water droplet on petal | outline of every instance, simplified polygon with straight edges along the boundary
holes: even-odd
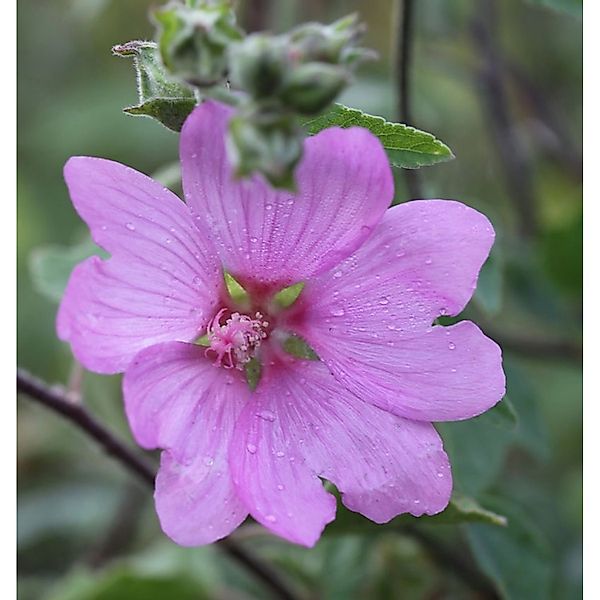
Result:
[[[248,443],[246,447],[247,451],[252,454],[255,454],[257,450],[257,446],[251,443]]]
[[[265,520],[272,523],[276,522],[277,519],[276,519],[275,515],[270,514],[265,516]]]
[[[450,350],[454,350],[456,347],[456,345],[452,342],[450,342],[448,343],[448,347]]]
[[[135,229],[136,229],[134,224],[130,222],[129,222],[124,226],[130,231],[135,231]]]
[[[275,421],[276,417],[276,416],[272,411],[268,410],[264,410],[257,413],[257,416],[267,421],[271,422]]]
[[[214,459],[211,457],[206,457],[204,462],[206,466],[212,466],[214,463]]]
[[[334,316],[343,316],[345,313],[344,309],[340,307],[338,307],[332,309],[331,314]]]
[[[379,299],[379,304],[381,305],[385,305],[389,304],[389,298],[385,296],[384,296]]]
[[[333,275],[334,278],[340,278],[342,276],[342,272],[340,271],[336,271]]]

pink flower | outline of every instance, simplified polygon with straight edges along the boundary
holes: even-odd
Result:
[[[483,215],[457,202],[436,200],[410,202],[388,209],[393,196],[393,178],[381,143],[364,128],[328,129],[308,140],[298,174],[298,196],[275,191],[258,179],[235,182],[223,146],[229,109],[207,101],[189,116],[181,135],[181,158],[186,204],[150,178],[118,163],[86,156],[69,159],[64,171],[74,205],[91,230],[95,241],[113,255],[106,261],[93,256],[75,268],[59,310],[57,328],[83,366],[101,373],[124,372],[124,397],[130,426],[141,447],[164,449],[156,482],[156,507],[164,532],[181,545],[204,545],[230,534],[249,514],[271,531],[291,541],[311,547],[335,515],[336,501],[323,487],[320,476],[336,484],[347,507],[381,524],[401,513],[434,514],[446,508],[453,485],[448,460],[432,421],[460,420],[478,415],[498,402],[505,392],[500,349],[469,321],[446,327],[432,325],[437,316],[459,314],[473,293],[479,271],[494,241],[493,227]],[[302,336],[321,360],[301,360],[282,350],[288,335]],[[287,309],[276,304],[274,293],[297,282],[306,282],[299,298]],[[249,303],[235,304],[223,282],[224,268],[248,291]],[[263,367],[257,388],[250,390],[243,368],[254,357]],[[193,343],[206,334],[210,347]]]

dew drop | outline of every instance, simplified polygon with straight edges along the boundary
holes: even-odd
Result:
[[[282,484],[278,484],[277,487],[277,488],[279,491],[283,491],[285,488],[286,487]]]
[[[252,454],[255,454],[257,450],[257,449],[256,445],[249,443],[248,443],[246,447],[247,451]]]
[[[277,519],[276,519],[275,515],[271,514],[265,516],[265,520],[272,523],[276,522]]]
[[[456,345],[452,342],[450,342],[448,343],[448,347],[450,350],[454,350],[456,347]]]
[[[193,280],[193,284],[196,285],[201,285],[202,281],[200,277],[198,276],[194,276]]]
[[[135,231],[135,229],[136,229],[134,224],[130,222],[129,222],[124,226],[130,231]]]
[[[389,304],[389,298],[384,296],[379,299],[379,304],[381,305],[385,305]]]
[[[211,457],[206,457],[204,461],[205,465],[210,467],[211,466],[214,464],[214,459]]]
[[[333,275],[334,278],[340,278],[342,276],[342,272],[340,271],[336,271]]]
[[[282,451],[277,451],[275,455],[279,458],[281,458],[285,456],[285,453]]]
[[[341,308],[336,308],[332,309],[331,314],[334,316],[343,316],[345,313],[344,309],[340,307]]]
[[[266,410],[264,410],[257,413],[257,416],[267,421],[271,422],[275,421],[276,417],[276,416],[272,411]]]

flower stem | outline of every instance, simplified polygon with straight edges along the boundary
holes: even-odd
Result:
[[[413,46],[414,12],[413,0],[397,0],[394,8],[395,13],[393,37],[394,41],[394,49],[393,47],[395,69],[397,113],[398,119],[405,124],[413,125],[411,103],[411,71]],[[422,192],[419,174],[417,170],[405,169],[404,173],[409,194],[412,199],[422,198]]]

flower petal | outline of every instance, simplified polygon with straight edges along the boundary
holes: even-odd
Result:
[[[155,500],[157,513],[164,533],[181,546],[197,546],[211,543],[228,535],[244,521],[248,512],[235,495],[225,461],[219,467],[215,464],[207,464],[203,456],[186,465],[177,462],[169,452],[165,451],[161,456],[161,465],[156,479]]]
[[[256,392],[257,404],[263,413],[276,415],[276,420],[265,427],[281,432],[281,437],[274,442],[271,438],[263,445],[272,453],[281,450],[287,456],[279,459],[284,466],[288,464],[286,458],[291,451],[296,463],[303,457],[313,474],[324,477],[336,484],[347,507],[379,523],[386,522],[401,513],[417,515],[438,513],[446,507],[452,490],[452,479],[442,441],[432,425],[403,419],[360,400],[342,388],[321,362],[299,361],[285,357],[276,362],[274,374],[259,385]],[[267,483],[271,487],[261,486],[262,502],[276,504],[278,495],[273,489],[274,478]],[[308,504],[301,514],[311,514]],[[257,432],[258,443],[263,432],[264,428]],[[263,465],[256,464],[257,472]],[[265,423],[264,415],[259,424]]]
[[[458,420],[472,417],[487,410],[502,398],[505,388],[500,348],[471,323],[465,322],[446,328],[431,325],[440,314],[456,314],[462,310],[475,289],[478,273],[489,252],[494,236],[492,227],[483,215],[459,203],[447,201],[416,201],[391,208],[373,235],[355,254],[333,270],[308,282],[295,308],[288,317],[288,326],[304,337],[343,385],[364,400],[409,419],[432,421]]]
[[[176,542],[183,545],[197,545],[209,543],[227,535],[243,521],[247,512],[235,494],[228,467],[227,453],[235,423],[249,395],[249,390],[240,372],[229,373],[220,368],[215,368],[204,355],[204,348],[191,344],[173,342],[156,345],[142,350],[133,360],[125,374],[123,385],[127,416],[136,441],[145,448],[165,448],[156,482],[156,506],[163,530]]]
[[[224,139],[231,111],[222,105],[212,102],[203,102],[188,118],[182,131],[180,148],[183,182],[187,202],[197,216],[198,227],[209,231],[227,269],[243,284],[287,286],[330,268],[352,253],[366,238],[381,218],[393,198],[393,180],[388,160],[379,140],[366,130],[359,128],[330,128],[305,141],[304,158],[296,171],[298,190],[296,195],[286,192],[277,192],[257,177],[243,181],[235,181],[226,154]]]
[[[229,455],[230,467],[237,494],[255,519],[269,529],[292,542],[311,547],[317,542],[326,524],[334,520],[336,508],[335,498],[324,490],[322,483],[305,462],[299,448],[300,441],[293,430],[289,430],[291,408],[281,394],[276,381],[271,378],[271,384],[265,394],[254,394],[242,413],[236,427]],[[262,379],[259,388],[264,385]]]
[[[215,367],[205,355],[206,348],[198,345],[179,342],[168,342],[146,348],[136,355],[125,373],[123,387],[126,414],[136,442],[146,449],[160,448],[169,450],[176,460],[186,463],[195,458],[215,434],[228,436],[250,394],[242,372]],[[208,425],[218,423],[219,427],[212,432]],[[207,460],[214,457],[206,455]]]
[[[195,227],[187,208],[174,194],[143,174],[112,161],[86,157],[77,157],[69,160],[65,168],[65,177],[75,208],[91,229],[93,239],[113,256],[106,261],[93,257],[82,263],[73,271],[59,310],[57,325],[59,337],[70,342],[75,355],[86,367],[97,372],[110,373],[123,371],[137,352],[147,346],[166,340],[190,340],[203,331],[214,310],[222,281],[222,277],[216,257]]]

